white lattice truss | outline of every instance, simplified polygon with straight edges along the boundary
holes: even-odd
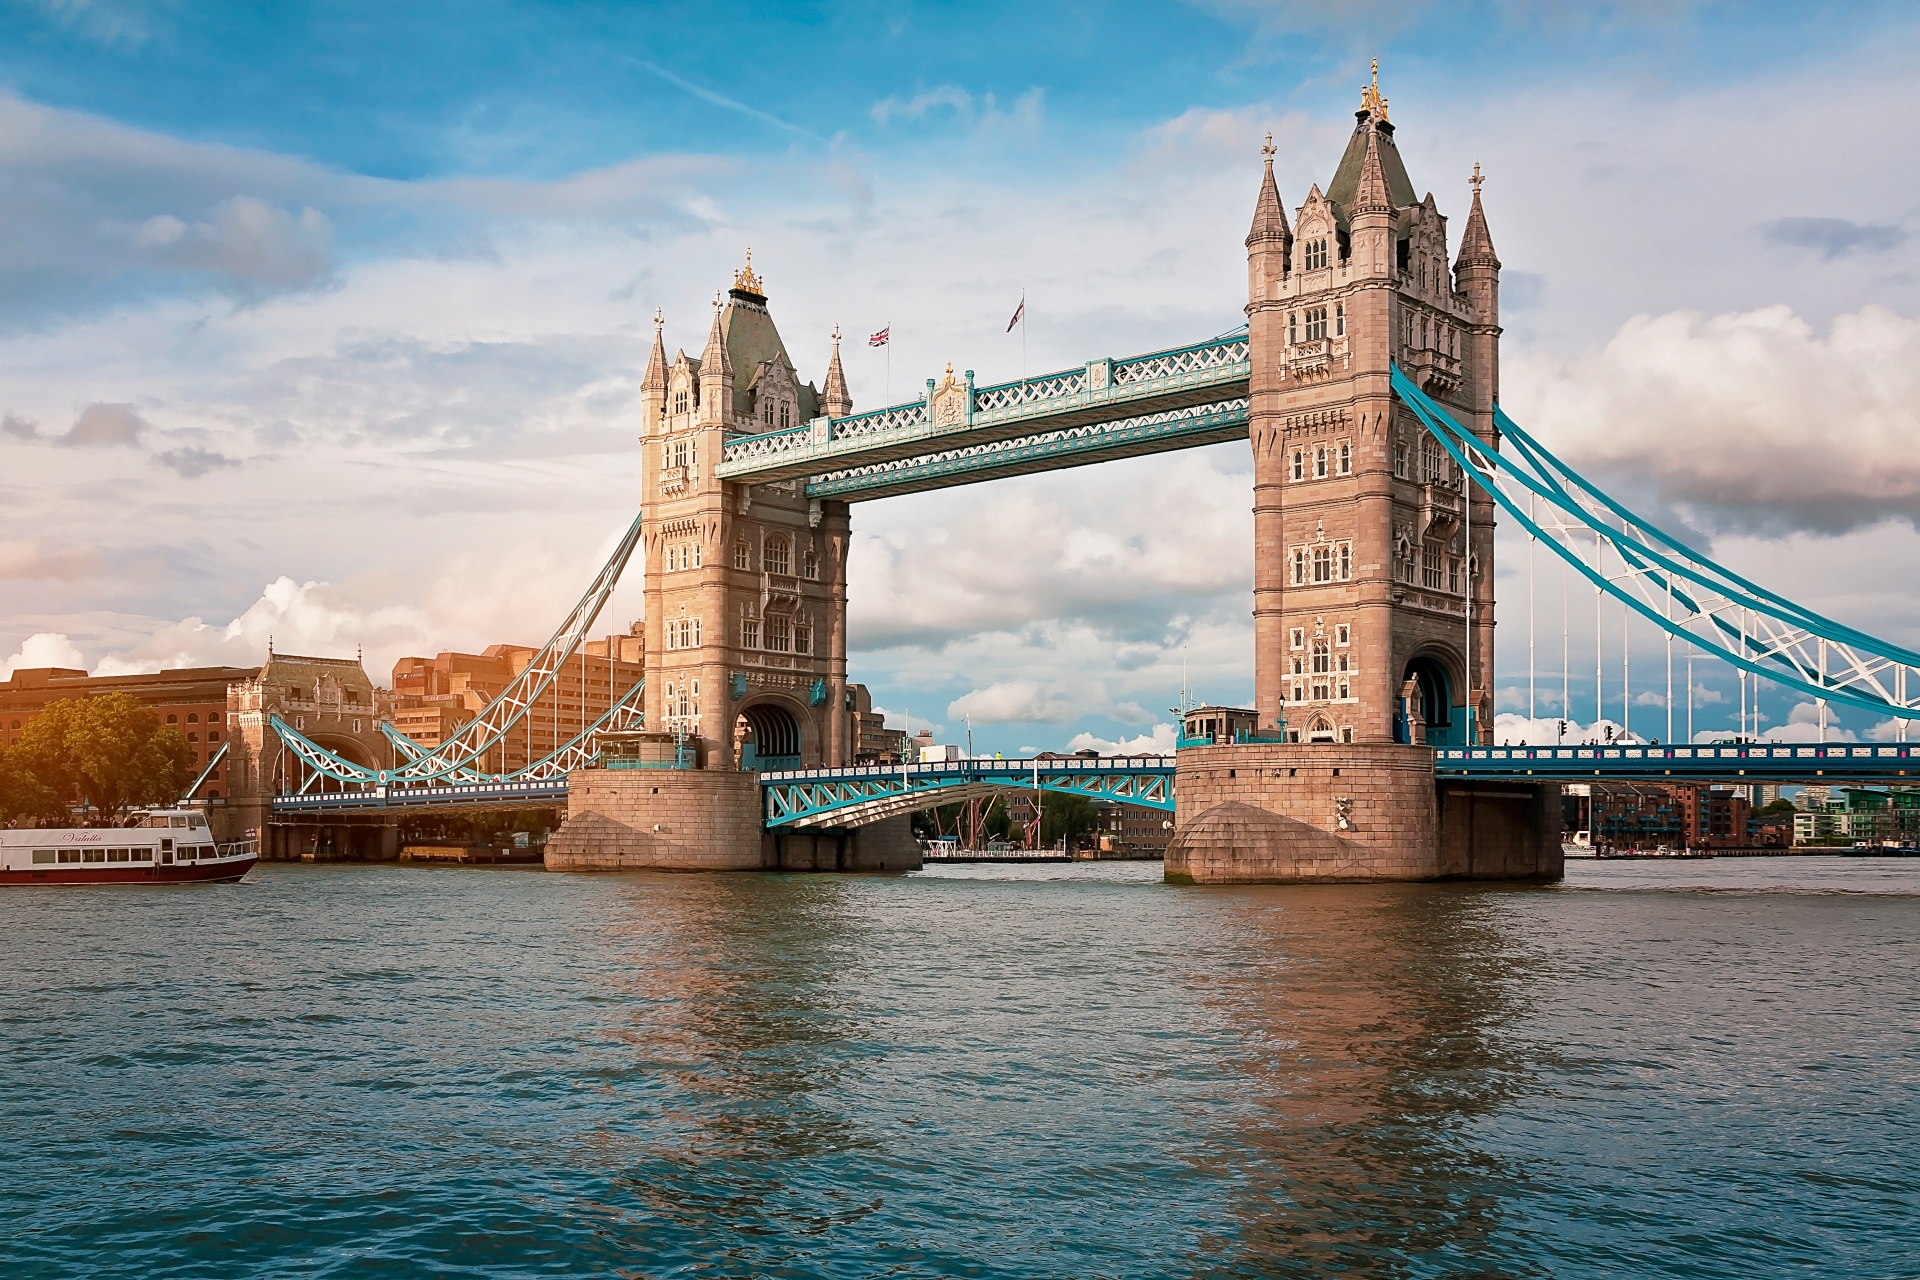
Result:
[[[182,801],[191,800],[208,780],[219,765],[227,756],[231,742],[223,744],[209,759],[200,773],[186,788],[181,797]]]
[[[1903,721],[1920,717],[1920,654],[1878,639],[1796,605],[1716,564],[1634,515],[1559,460],[1495,406],[1495,424],[1507,449],[1494,448],[1458,423],[1396,366],[1393,373],[1394,388],[1446,450],[1509,515],[1594,585],[1664,631],[1743,670],[1818,700],[1846,704]]]

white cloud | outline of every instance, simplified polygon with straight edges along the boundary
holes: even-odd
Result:
[[[1746,313],[1710,315],[1686,312],[1633,318],[1598,352],[1572,357],[1522,356],[1511,363],[1516,419],[1579,469],[1594,473],[1617,493],[1640,489],[1657,508],[1675,508],[1706,530],[1843,532],[1895,517],[1911,522],[1920,517],[1920,467],[1910,443],[1920,431],[1920,323],[1877,306],[1837,317],[1824,337],[1785,305]]]
[[[16,653],[0,662],[0,680],[9,679],[16,670],[51,667],[86,670],[85,658],[64,633],[37,633],[26,638]]]
[[[919,120],[935,107],[947,107],[963,117],[970,117],[972,112],[972,95],[963,88],[950,84],[943,84],[933,88],[920,91],[908,98],[892,96],[875,103],[870,112],[872,119],[884,128],[893,119]]]
[[[1065,749],[1071,751],[1090,749],[1097,750],[1104,755],[1173,755],[1177,747],[1178,730],[1174,723],[1156,723],[1150,733],[1119,740],[1109,739],[1087,732],[1076,734],[1067,743]]]

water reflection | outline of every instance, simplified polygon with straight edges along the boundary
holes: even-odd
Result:
[[[1316,1275],[1515,1274],[1489,1266],[1490,1243],[1517,1171],[1474,1144],[1471,1125],[1528,1085],[1529,1066],[1505,1049],[1499,1030],[1519,1015],[1528,964],[1504,925],[1511,892],[1467,887],[1352,887],[1220,891],[1215,897],[1239,960],[1235,973],[1210,975],[1205,994],[1242,1032],[1244,1048],[1235,1064],[1246,1089],[1236,1125],[1209,1154],[1214,1171],[1231,1186],[1227,1218],[1236,1230],[1206,1242],[1195,1275]]]
[[[867,1142],[831,1102],[848,1074],[872,1054],[870,1035],[834,985],[863,947],[863,924],[847,904],[847,883],[824,877],[647,877],[628,879],[607,943],[619,962],[606,978],[624,1006],[610,1034],[626,1045],[640,1088],[623,1087],[624,1116],[597,1136],[611,1148],[614,1194],[649,1249],[695,1248],[722,1235],[802,1238],[857,1219],[872,1209],[873,1199],[807,1175],[810,1160],[857,1150]]]

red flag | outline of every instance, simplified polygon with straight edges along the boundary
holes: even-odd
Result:
[[[879,347],[888,345],[890,338],[890,325],[875,333],[870,335],[869,342],[870,347]]]
[[[1015,326],[1021,323],[1024,315],[1024,308],[1025,304],[1023,296],[1007,327],[1006,332],[1010,333]]]

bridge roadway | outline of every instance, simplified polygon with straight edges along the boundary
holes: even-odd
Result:
[[[760,777],[765,825],[777,829],[849,826],[1010,789],[1032,789],[1173,811],[1176,766],[1172,756],[976,759],[940,763],[763,772]],[[1792,744],[1752,743],[1681,746],[1632,745],[1442,748],[1435,750],[1435,776],[1441,780],[1537,780],[1707,784],[1798,783],[1920,784],[1920,744]],[[408,788],[375,788],[274,797],[274,816],[293,820],[303,815],[430,813],[565,805],[568,785],[563,778],[524,782],[479,782]]]
[[[1126,358],[1104,358],[1070,369],[981,388],[972,386],[972,372],[937,385],[930,379],[925,398],[838,418],[820,417],[800,427],[728,440],[715,473],[719,479],[754,484],[803,480],[808,496],[857,501],[1246,438],[1250,360],[1247,334],[1238,332],[1197,344]]]

